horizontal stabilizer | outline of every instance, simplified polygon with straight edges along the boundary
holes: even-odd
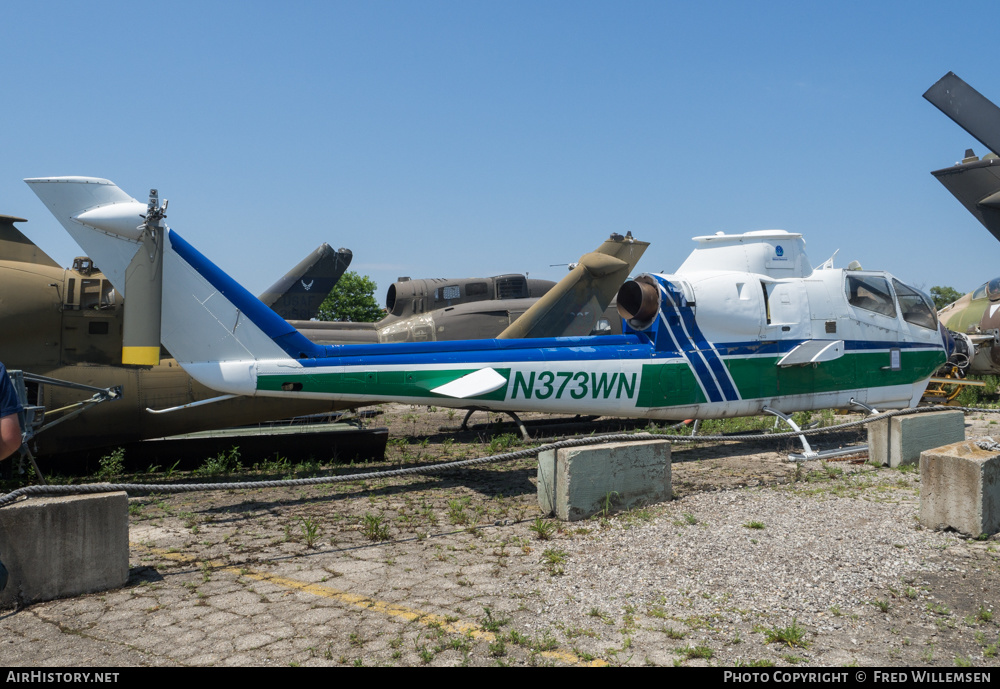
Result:
[[[1000,241],[1000,158],[990,155],[980,160],[975,159],[932,172],[933,176],[978,220]]]
[[[844,355],[844,343],[841,339],[837,341],[821,340],[810,340],[800,344],[794,348],[779,361],[776,366],[785,367],[831,361],[839,358]]]
[[[492,368],[485,368],[466,375],[451,382],[431,390],[432,393],[462,399],[482,395],[497,390],[507,384],[507,379]]]

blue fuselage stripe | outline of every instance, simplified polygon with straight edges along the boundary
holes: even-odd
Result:
[[[710,399],[715,402],[724,399],[731,402],[741,398],[724,363],[716,350],[702,333],[683,294],[677,290],[668,281],[660,280],[662,288],[661,293],[665,298],[665,304],[669,306],[678,317],[679,322],[674,329],[683,333],[686,345],[685,349],[692,361],[699,360],[708,368],[704,370],[703,386],[706,390],[714,388],[720,400]]]

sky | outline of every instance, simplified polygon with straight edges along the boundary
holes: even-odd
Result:
[[[322,242],[354,251],[353,269],[377,281],[379,301],[396,277],[471,277],[513,273],[558,280],[571,262],[616,231],[652,242],[636,272],[673,272],[694,247],[693,236],[777,228],[804,234],[813,266],[838,251],[838,267],[857,259],[866,269],[885,269],[921,289],[947,284],[965,293],[1000,273],[1000,245],[929,173],[985,149],[920,96],[949,70],[1000,104],[1000,78],[989,50],[994,2],[672,2],[563,0],[302,2],[88,2],[6,3],[0,10],[3,108],[0,119],[0,213],[29,219],[20,229],[64,266],[81,252],[21,179],[28,177],[80,175],[108,178],[141,201],[153,186],[170,201],[167,224],[253,292],[261,292]]]

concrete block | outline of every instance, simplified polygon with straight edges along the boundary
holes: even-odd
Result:
[[[10,607],[17,602],[29,603],[115,588],[124,585],[128,577],[128,509],[127,496],[123,491],[95,495],[33,498],[0,509],[0,558],[8,570],[10,577],[6,588],[0,595],[0,606]]]
[[[919,462],[921,452],[965,439],[965,421],[963,412],[957,410],[917,414],[893,417],[868,424],[869,458],[871,462],[884,466],[897,467],[903,464],[910,464]]]
[[[604,444],[545,451],[538,455],[538,498],[541,509],[563,520],[571,521],[588,518],[602,510],[607,496],[611,494],[616,508],[626,509],[638,505],[668,500],[672,497],[670,443],[666,440],[654,440]]]
[[[920,492],[920,522],[925,526],[937,529],[951,528],[969,536],[991,535],[1000,531],[1000,451],[979,449],[972,441],[963,441],[924,451],[920,458],[921,487]]]

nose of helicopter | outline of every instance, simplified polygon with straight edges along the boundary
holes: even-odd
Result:
[[[943,345],[947,359],[950,359],[955,352],[956,348],[955,342],[950,332],[945,327],[943,324],[939,324],[939,331],[941,335]]]

